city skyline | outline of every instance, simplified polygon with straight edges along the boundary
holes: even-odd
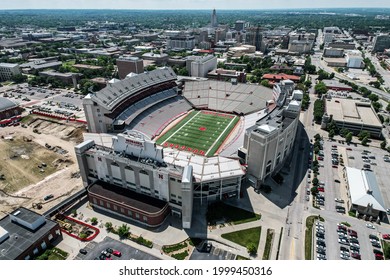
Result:
[[[181,1],[173,0],[162,1],[158,0],[146,0],[141,2],[133,0],[119,0],[115,1],[99,0],[92,1],[90,0],[61,0],[57,1],[43,0],[5,0],[0,3],[0,10],[9,9],[139,9],[168,10],[174,8],[178,10],[195,9],[216,9],[225,10],[237,9],[241,10],[250,9],[257,9],[261,10],[274,9],[289,9],[312,8],[349,8],[353,7],[364,8],[390,8],[390,4],[388,0],[365,1],[361,0],[345,0],[341,1],[333,0],[312,2],[314,1],[305,0],[291,3],[291,1],[285,0],[280,0],[268,2],[266,6],[261,2],[254,0],[249,0],[245,2],[245,7],[239,2],[227,0],[216,0],[212,1],[202,0],[185,0]]]

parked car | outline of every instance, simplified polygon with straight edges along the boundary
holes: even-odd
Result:
[[[354,258],[360,260],[361,260],[361,255],[358,253],[353,253],[351,254],[352,258]]]
[[[375,229],[375,226],[370,223],[366,223],[366,227],[371,229]]]
[[[390,239],[390,234],[382,234],[382,238],[385,239]]]
[[[122,255],[120,251],[116,250],[115,249],[112,253],[114,256],[121,257]]]
[[[340,198],[335,198],[335,202],[342,203],[344,203],[344,200]]]
[[[85,255],[86,253],[87,255],[87,250],[83,249],[80,249],[79,251],[80,253]]]

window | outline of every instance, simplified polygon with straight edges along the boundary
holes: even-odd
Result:
[[[277,156],[276,163],[276,165],[278,165],[280,161],[281,153],[279,152]]]
[[[265,171],[266,174],[270,173],[272,165],[272,164],[271,160],[269,160],[266,167],[266,173]]]
[[[131,216],[132,216],[132,211],[130,210],[128,210],[128,215]]]
[[[49,241],[53,239],[53,235],[51,234],[49,234],[48,239]]]
[[[176,179],[171,177],[170,176],[170,181],[176,181]]]
[[[23,259],[28,260],[31,258],[30,255],[28,255]]]
[[[140,173],[141,174],[148,175],[148,173],[144,170],[140,170],[139,174]]]
[[[124,208],[121,207],[120,209],[121,213],[124,213],[124,211],[125,213]]]
[[[41,247],[44,251],[47,247],[47,245],[45,241],[44,240],[41,244]]]
[[[138,213],[136,213],[136,219],[139,219],[140,217]]]
[[[159,179],[163,179],[163,174],[158,174]]]
[[[118,210],[117,206],[115,205],[113,205],[113,207],[115,211]]]
[[[93,198],[93,204],[97,204],[97,199],[95,198]]]
[[[36,248],[33,250],[33,254],[36,255],[37,255],[39,251],[38,248]]]
[[[106,202],[106,207],[109,208],[110,208],[110,203]]]
[[[59,236],[60,234],[61,236],[61,231],[59,229],[54,232]]]
[[[147,216],[143,216],[143,221],[145,222],[149,221],[148,220]]]
[[[104,206],[104,204],[103,200],[99,200],[100,205],[103,206]]]
[[[172,197],[176,198],[176,195],[175,194],[171,194],[171,198]]]

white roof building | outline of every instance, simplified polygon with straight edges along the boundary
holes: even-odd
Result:
[[[351,201],[353,205],[370,208],[374,210],[384,212],[386,211],[384,205],[383,199],[379,189],[374,172],[361,170],[349,167],[345,167],[349,188]]]

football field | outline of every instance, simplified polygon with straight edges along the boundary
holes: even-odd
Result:
[[[186,151],[205,156],[210,156],[214,155],[229,134],[238,122],[239,121],[239,117],[230,114],[207,111],[193,111],[172,128],[159,138],[156,140],[157,144],[164,146]]]

